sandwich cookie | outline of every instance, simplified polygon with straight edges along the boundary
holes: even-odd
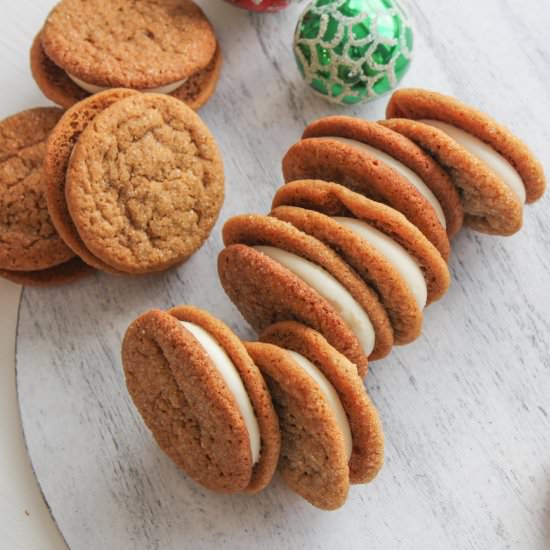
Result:
[[[271,215],[288,222],[331,247],[376,291],[387,312],[393,326],[395,343],[402,344],[412,341],[420,334],[424,307],[443,296],[451,282],[447,265],[437,250],[423,234],[401,214],[394,209],[353,192],[342,186],[328,182],[304,180],[289,183],[278,190],[274,198]]]
[[[58,108],[38,108],[19,113],[0,122],[0,269],[11,271],[36,271],[50,268],[67,262],[74,256],[73,252],[66,246],[53,227],[47,208],[42,175],[42,167],[46,141],[49,134],[63,113]]]
[[[279,263],[309,286],[330,304],[343,319],[355,335],[361,346],[363,353],[370,359],[377,359],[385,356],[390,352],[393,342],[393,331],[385,310],[374,291],[332,250],[318,240],[302,232],[290,224],[273,217],[258,215],[240,215],[232,218],[225,223],[223,230],[224,245],[243,244],[265,254],[272,260]]]
[[[89,95],[112,88],[129,88],[152,93],[166,93],[188,102],[192,108],[199,108],[213,92],[218,79],[221,65],[221,55],[213,29],[201,9],[190,0],[114,0],[106,6],[104,0],[62,0],[52,11],[34,42],[31,51],[31,67],[35,80],[46,96],[55,102],[67,108]]]
[[[280,447],[280,435],[277,417],[264,380],[242,343],[227,326],[206,312],[186,305],[166,312],[155,310],[145,313],[132,323],[126,333],[122,346],[122,357],[128,390],[137,408],[161,449],[191,478],[208,489],[228,493],[261,491],[269,482],[276,468]]]
[[[223,202],[224,190],[223,163],[213,136],[198,116],[183,103],[169,96],[157,94],[135,94],[117,101],[103,110],[85,127],[72,150],[66,172],[65,195],[68,212],[82,242],[92,255],[115,270],[127,273],[144,273],[165,270],[184,261],[201,246],[213,227]]]
[[[446,229],[450,239],[462,228],[463,218],[463,210],[459,195],[449,176],[433,159],[414,143],[400,134],[371,121],[345,116],[329,116],[311,123],[304,131],[303,138],[326,137],[348,144],[375,157],[381,162],[388,165],[408,180],[428,201],[435,211],[440,222]]]
[[[278,469],[288,486],[315,506],[328,510],[337,508],[345,502],[351,483],[366,483],[374,478],[383,464],[383,434],[377,411],[370,400],[353,364],[327,342],[321,334],[296,322],[282,322],[271,326],[261,334],[261,342],[245,343],[248,351],[266,378],[279,418],[281,433],[281,453]]]
[[[134,91],[125,89],[113,89],[87,98],[66,111],[50,134],[46,146],[43,168],[43,177],[49,214],[56,229],[68,246],[82,259],[89,265],[106,272],[118,273],[117,271],[91,253],[81,239],[70,215],[65,196],[66,176],[67,171],[74,147],[85,128],[106,108],[120,100],[138,93]]]
[[[367,372],[368,360],[357,337],[333,305],[306,282],[282,264],[283,255],[277,255],[277,260],[267,254],[271,252],[274,257],[277,253],[275,247],[266,247],[259,249],[241,244],[232,244],[223,249],[218,258],[218,272],[222,286],[229,297],[249,324],[258,332],[278,321],[296,320],[317,330],[326,337],[329,342],[352,362],[362,376]]]
[[[327,136],[303,139],[289,149],[282,161],[284,178],[286,182],[297,180],[321,180],[334,182],[342,185],[373,200],[386,204],[397,210],[407,217],[409,221],[419,228],[436,247],[444,259],[448,260],[450,252],[450,244],[445,228],[439,219],[435,209],[426,197],[406,178],[387,164],[355,143],[343,142],[342,138],[334,139]]]
[[[50,287],[73,283],[93,273],[95,271],[79,258],[75,257],[65,263],[49,268],[37,271],[18,271],[0,270],[0,276],[14,283],[25,286],[36,287]]]
[[[504,127],[485,114],[454,99],[439,93],[416,89],[405,89],[394,93],[385,113],[390,120],[381,122],[386,126],[408,137],[426,150],[449,171],[455,185],[459,188],[464,206],[466,223],[475,229],[488,233],[506,235],[514,233],[522,226],[523,202],[532,203],[540,198],[544,192],[546,184],[543,168],[525,144]]]

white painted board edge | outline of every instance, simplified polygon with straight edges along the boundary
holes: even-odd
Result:
[[[16,391],[15,352],[19,304],[22,290],[20,286],[0,279],[0,469],[0,548],[14,550],[59,550],[67,548],[48,510],[35,477],[27,452],[22,430]]]

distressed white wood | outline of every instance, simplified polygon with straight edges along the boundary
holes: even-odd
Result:
[[[427,310],[423,338],[373,365],[366,384],[383,418],[386,436],[386,465],[377,479],[368,486],[353,488],[346,507],[329,514],[314,509],[288,491],[278,479],[260,497],[226,497],[204,491],[185,478],[156,447],[126,395],[119,360],[120,339],[128,323],[144,309],[188,302],[210,309],[245,337],[252,334],[222,292],[216,276],[215,259],[221,246],[220,225],[232,213],[267,212],[272,194],[281,182],[280,159],[308,121],[323,115],[343,112],[376,119],[383,115],[385,100],[345,110],[325,103],[303,88],[289,48],[300,5],[277,15],[253,16],[214,0],[202,4],[219,31],[226,63],[216,97],[200,112],[219,140],[226,166],[227,198],[220,222],[205,247],[179,270],[146,279],[123,279],[100,275],[70,287],[52,290],[25,290],[21,308],[17,354],[19,397],[29,451],[45,496],[69,545],[74,549],[173,548],[457,549],[547,549],[550,544],[550,225],[547,198],[526,210],[524,231],[511,238],[491,238],[464,231],[455,240],[451,264],[453,284],[445,299]],[[546,0],[526,2],[496,0],[449,2],[403,0],[416,26],[416,59],[403,84],[423,86],[451,93],[490,112],[524,138],[547,165],[550,130],[550,49],[549,44],[550,12]],[[3,2],[0,33],[2,114],[44,102],[30,80],[26,63],[28,45],[52,1]]]
[[[22,432],[16,390],[15,348],[18,313],[21,291],[21,287],[0,278],[0,305],[3,313],[0,319],[0,547],[12,550],[29,550],[39,547],[44,550],[61,550],[66,548],[63,540],[51,518],[33,473]]]

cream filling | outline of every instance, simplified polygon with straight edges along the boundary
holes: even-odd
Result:
[[[88,83],[67,72],[67,76],[78,86],[89,93],[94,94],[111,89],[111,87],[104,87]],[[166,85],[154,88],[144,89],[139,91],[150,93],[170,94],[184,84],[187,79],[183,79]]]
[[[373,326],[368,316],[362,307],[342,284],[321,267],[299,256],[277,248],[268,246],[254,246],[255,249],[265,254],[292,272],[315,290],[335,308],[357,338],[365,355],[370,355],[374,348],[375,342],[375,334]]]
[[[351,430],[347,416],[337,392],[334,387],[322,372],[310,361],[302,355],[290,350],[286,350],[297,364],[315,381],[326,400],[333,414],[339,429],[343,436],[347,461],[351,458],[353,446]]]
[[[403,278],[415,298],[420,310],[425,307],[427,300],[427,285],[422,271],[417,263],[407,250],[387,235],[364,222],[353,218],[343,217],[334,217],[333,219],[350,230],[373,246],[377,250],[393,265]]]
[[[180,322],[196,339],[206,352],[212,363],[223,379],[231,393],[234,397],[243,418],[248,432],[253,465],[258,462],[260,455],[261,441],[260,432],[257,419],[254,413],[253,407],[238,371],[225,351],[215,339],[208,332],[198,325],[184,321]]]
[[[457,142],[469,152],[483,162],[513,191],[523,204],[526,199],[526,191],[522,180],[519,174],[509,162],[492,147],[473,135],[461,129],[449,124],[436,120],[419,120],[442,131]]]
[[[367,144],[351,139],[341,137],[331,136],[330,139],[345,143],[357,149],[364,151],[368,153],[382,162],[388,165],[401,175],[418,190],[421,195],[427,200],[434,209],[438,219],[443,226],[446,227],[446,219],[441,204],[431,190],[417,174],[405,165],[386,153]]]

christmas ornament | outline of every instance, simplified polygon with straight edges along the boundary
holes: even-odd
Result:
[[[237,7],[254,12],[277,12],[287,7],[291,4],[295,2],[295,0],[228,0],[228,2]]]
[[[413,32],[405,13],[395,0],[314,0],[304,11],[298,22],[294,38],[294,53],[301,74],[314,91],[331,102],[350,105],[375,98],[394,88],[405,73],[410,63],[413,45]]]

